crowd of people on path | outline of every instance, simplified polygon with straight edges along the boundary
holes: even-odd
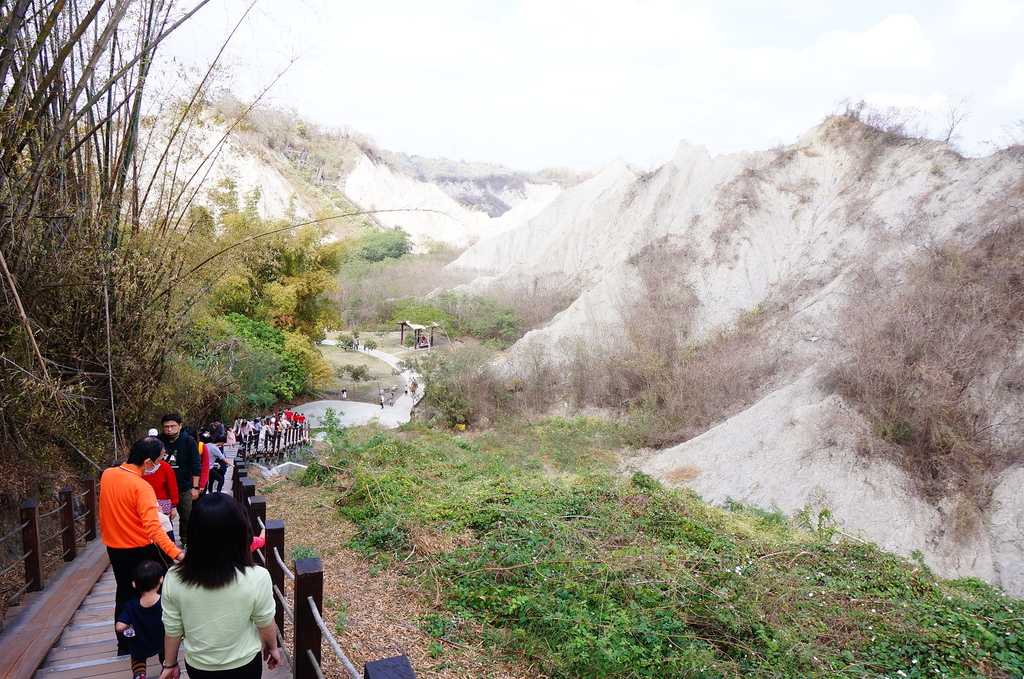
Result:
[[[263,535],[253,536],[245,508],[230,494],[222,492],[227,468],[234,464],[223,450],[262,432],[296,425],[295,413],[279,413],[254,421],[239,417],[230,428],[218,420],[200,429],[183,425],[179,413],[164,414],[160,431],[154,429],[133,444],[125,462],[102,472],[99,505],[100,528],[116,581],[114,616],[118,655],[130,655],[133,679],[146,679],[147,660],[156,654],[162,667],[159,679],[177,679],[181,674],[179,652],[183,646],[187,675],[195,679],[255,679],[262,676],[263,661],[270,670],[278,667],[281,657],[274,618],[275,604],[268,571],[254,565],[251,552],[262,546]],[[178,547],[170,521],[179,519]]]
[[[281,433],[292,427],[305,427],[306,418],[304,414],[289,410],[275,412],[266,416],[249,419],[240,417],[235,420],[229,431],[234,437],[237,443],[245,445],[255,441],[255,448],[257,452],[263,452],[276,434]]]

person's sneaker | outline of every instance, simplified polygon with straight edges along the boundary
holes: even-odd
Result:
[[[135,674],[132,679],[146,679],[147,675],[145,673],[141,673],[139,674]]]

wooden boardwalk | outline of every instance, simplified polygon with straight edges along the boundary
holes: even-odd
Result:
[[[0,636],[0,679],[78,679],[113,678],[126,679],[132,675],[129,656],[117,656],[113,622],[115,583],[105,548],[99,538],[92,542],[40,592],[33,594],[19,607],[18,616]],[[279,679],[291,676],[290,669],[283,665],[274,671],[264,670],[264,679]],[[147,676],[154,679],[161,673],[159,660],[155,657],[148,661]],[[234,469],[229,468],[223,491],[230,491]],[[181,662],[182,676],[187,676],[185,665]]]

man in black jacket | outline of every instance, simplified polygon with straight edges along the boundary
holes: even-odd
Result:
[[[226,442],[226,430],[224,424],[219,420],[214,420],[210,427],[211,439],[210,443],[219,446],[222,450]]]
[[[162,417],[162,433],[157,437],[165,444],[165,460],[175,472],[179,493],[179,502],[177,506],[179,521],[179,533],[182,546],[186,546],[187,536],[187,525],[193,502],[199,495],[199,485],[201,469],[201,461],[196,440],[183,431],[181,427],[182,419],[178,413],[168,413]]]

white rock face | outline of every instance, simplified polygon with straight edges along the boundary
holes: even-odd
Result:
[[[199,205],[210,206],[209,191],[220,187],[224,179],[235,182],[241,208],[246,195],[258,189],[260,196],[256,209],[262,218],[282,218],[290,212],[299,220],[309,220],[315,209],[300,199],[291,183],[274,167],[267,150],[254,148],[234,139],[223,124],[203,121],[191,123],[175,140],[160,172],[155,172],[153,167],[143,168],[143,175],[157,175],[151,194],[152,200],[167,199],[172,182],[184,186],[185,195]],[[160,121],[160,127],[143,132],[143,140],[151,147],[143,156],[153,162],[163,154],[156,150],[166,145],[167,121]]]
[[[967,500],[950,496],[935,505],[918,497],[902,469],[858,451],[880,444],[861,417],[835,395],[822,391],[820,377],[844,348],[838,325],[865,276],[886,287],[902,284],[905,264],[924,250],[944,243],[970,245],[993,228],[1018,200],[1024,159],[1010,151],[976,159],[963,158],[938,142],[910,140],[887,144],[858,125],[834,119],[811,130],[794,145],[776,150],[711,158],[703,148],[683,143],[672,161],[649,175],[636,176],[621,163],[558,196],[540,213],[512,229],[472,246],[450,266],[474,270],[481,276],[466,288],[478,292],[500,281],[526,283],[557,271],[572,277],[584,292],[545,327],[531,332],[509,351],[510,363],[546,350],[558,364],[558,349],[595,328],[613,336],[637,305],[638,291],[646,284],[637,262],[654,250],[676,266],[664,276],[663,286],[690,291],[695,302],[679,312],[679,328],[698,340],[733,325],[741,313],[764,304],[784,311],[774,316],[773,334],[808,367],[795,380],[775,387],[755,404],[697,438],[633,462],[668,483],[687,485],[713,503],[731,499],[791,513],[805,507],[828,508],[843,530],[906,557],[919,549],[929,566],[944,577],[975,576],[1005,587],[1013,596],[1024,596],[1024,470],[1016,467],[998,479],[985,515],[970,511]],[[1005,440],[1021,440],[1024,402],[1006,386],[1005,366],[996,366],[991,376],[972,388],[993,404],[1009,403],[1001,420]]]
[[[492,218],[485,213],[467,210],[438,186],[395,173],[387,166],[375,163],[364,156],[344,180],[343,189],[348,198],[363,208],[378,210],[375,216],[382,223],[390,227],[400,226],[411,235],[414,243],[422,244],[432,240],[464,247],[516,227],[540,211],[558,192],[557,186],[526,184],[522,193],[506,193],[501,196],[506,203],[516,203],[500,217]]]

